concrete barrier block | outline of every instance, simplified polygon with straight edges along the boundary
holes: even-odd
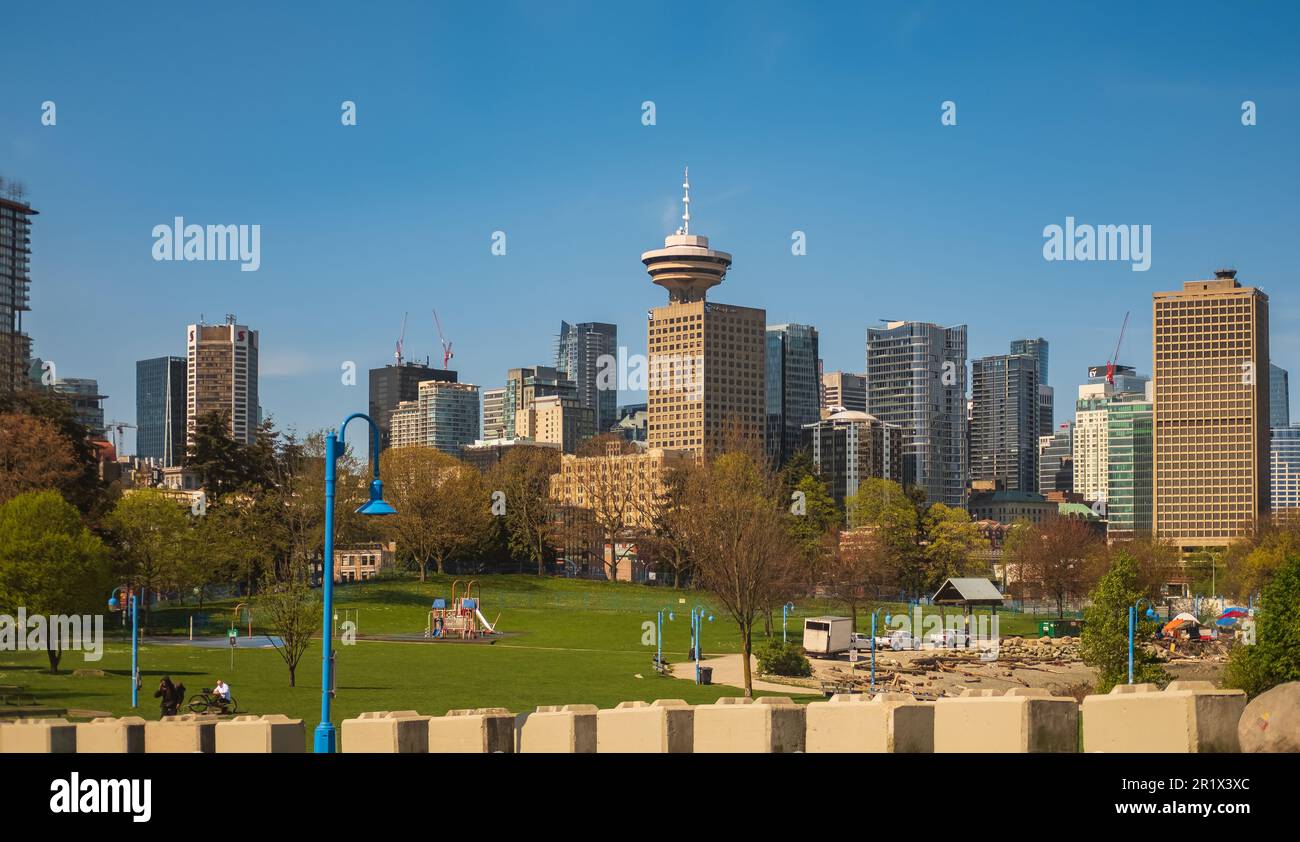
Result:
[[[1053,697],[1046,688],[1014,688],[1001,695],[995,690],[966,691],[962,696],[940,698],[934,705],[934,752],[939,753],[968,752],[981,753],[1054,752],[1065,753],[1078,751],[1079,704],[1072,698]]]
[[[77,753],[143,753],[145,749],[145,739],[146,719],[132,716],[123,718],[105,717],[96,718],[87,723],[76,724]]]
[[[1237,725],[1248,701],[1242,690],[1220,690],[1208,681],[1174,681],[1162,692],[1153,684],[1116,685],[1107,695],[1092,695],[1085,698],[1082,706],[1084,752],[1190,753],[1215,752],[1236,752],[1240,750]]]
[[[10,754],[19,753],[74,753],[76,749],[76,727],[65,719],[59,718],[22,718],[0,723],[0,753]]]
[[[516,734],[515,751],[526,753],[594,753],[597,749],[597,707],[593,705],[565,705],[561,706],[539,706],[535,712],[520,714],[516,719]]]
[[[448,711],[445,716],[430,718],[428,726],[428,749],[430,753],[513,753],[515,740],[515,717],[507,708],[481,708]]]
[[[165,717],[157,721],[147,721],[145,728],[145,753],[215,753],[215,729],[218,719],[214,714],[184,714],[182,715]]]
[[[341,725],[340,742],[340,751],[344,753],[427,753],[429,737],[428,721],[433,717],[422,716],[415,711],[382,711],[361,713],[357,718],[343,721]]]
[[[302,719],[291,719],[279,713],[261,716],[243,715],[218,723],[216,727],[216,753],[305,753],[306,732]]]
[[[694,725],[694,753],[781,753],[802,752],[805,747],[805,709],[787,697],[764,697],[760,698],[724,697],[709,705],[700,705],[695,708]]]
[[[929,753],[934,751],[934,703],[919,702],[911,694],[895,693],[879,693],[874,696],[863,694],[837,694],[828,701],[809,704],[806,709],[806,751],[810,753]]]
[[[694,746],[694,709],[682,699],[663,699],[648,704],[643,701],[621,702],[613,709],[600,710],[597,715],[597,751],[601,753],[691,753]]]

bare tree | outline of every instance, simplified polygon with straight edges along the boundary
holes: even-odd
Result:
[[[622,458],[637,452],[635,445],[615,435],[602,435],[587,441],[579,455],[584,457],[584,464],[576,479],[583,507],[590,510],[601,532],[607,552],[603,549],[601,555],[607,578],[616,580],[620,563],[630,550],[620,554],[618,548],[620,537],[629,548],[638,533],[637,522],[645,502],[640,499],[640,488],[634,473],[637,469],[633,459]]]
[[[559,471],[559,453],[551,448],[524,447],[512,449],[489,475],[489,484],[505,496],[505,521],[511,550],[525,555],[536,562],[538,575],[544,574],[556,532],[559,527],[555,514],[555,506],[550,497],[551,475]]]
[[[853,628],[857,628],[857,609],[860,604],[879,598],[884,589],[897,587],[897,574],[891,561],[891,554],[882,537],[869,527],[843,531],[834,537],[827,554],[828,561],[823,582],[825,593],[848,606],[853,623]]]
[[[1028,529],[1015,544],[1013,562],[1018,565],[1022,583],[1029,589],[1055,602],[1059,616],[1063,616],[1066,602],[1086,595],[1099,578],[1104,545],[1088,521],[1072,517],[1056,517]]]
[[[286,664],[289,674],[289,686],[295,686],[297,668],[309,645],[312,637],[321,630],[323,613],[317,593],[310,588],[305,574],[306,566],[301,564],[282,574],[268,572],[263,584],[263,589],[257,600],[257,609],[276,636],[270,640]]]
[[[789,569],[796,552],[782,516],[784,511],[780,485],[761,450],[751,447],[722,454],[695,467],[688,482],[683,531],[684,543],[695,563],[700,584],[711,592],[736,622],[741,633],[745,696],[752,696],[753,625],[764,610],[784,598]]]
[[[398,551],[417,564],[421,582],[425,581],[428,564],[433,561],[439,574],[445,573],[446,561],[481,546],[492,526],[491,499],[482,475],[473,467],[430,447],[415,446],[387,450],[381,456],[381,474],[397,514],[387,519],[387,525],[398,544]]]

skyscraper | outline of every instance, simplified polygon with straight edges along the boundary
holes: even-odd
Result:
[[[391,414],[390,447],[395,448],[415,446],[433,447],[445,453],[459,457],[463,446],[471,444],[479,437],[479,390],[478,385],[440,380],[427,380],[419,383],[417,400],[400,402]]]
[[[598,377],[601,368],[601,357],[612,361],[618,356],[617,327],[613,324],[594,322],[571,324],[562,320],[559,336],[555,366],[562,376],[574,382],[579,406],[592,410],[595,432],[606,433],[617,421],[617,378],[606,384]],[[611,372],[617,371],[609,362]]]
[[[972,482],[993,482],[997,488],[1010,492],[1036,492],[1038,488],[1038,450],[1039,428],[1037,359],[1027,354],[1009,354],[979,358],[972,361],[972,410],[970,456]]]
[[[903,428],[905,453],[913,460],[912,475],[930,500],[952,506],[965,506],[969,458],[966,438],[967,326],[942,327],[933,323],[894,321],[881,328],[867,329],[866,377],[868,413],[884,422]]]
[[[649,376],[647,447],[715,453],[730,444],[751,441],[763,444],[766,424],[765,375],[764,367],[766,312],[761,309],[706,302],[707,289],[721,283],[731,263],[731,254],[711,249],[707,237],[690,233],[689,179],[685,183],[683,226],[665,239],[664,248],[643,253],[641,259],[654,283],[668,289],[669,304],[651,309],[648,320]]]
[[[1269,327],[1268,296],[1258,288],[1241,286],[1234,270],[1220,270],[1213,279],[1184,282],[1182,290],[1153,293],[1154,341],[1154,532],[1182,548],[1224,546],[1269,510],[1269,386],[1268,381]]]
[[[28,378],[28,366],[31,355],[31,338],[23,331],[22,313],[30,310],[29,295],[30,217],[39,214],[30,205],[17,199],[0,197],[0,394],[14,392],[26,387]]]
[[[1049,384],[1049,342],[1045,339],[1040,337],[1035,339],[1027,339],[1013,340],[1010,344],[1011,355],[1022,354],[1034,357],[1037,363],[1038,377],[1037,398],[1039,418],[1039,436],[1051,436],[1055,434],[1054,413],[1054,389]]]
[[[836,371],[824,373],[822,377],[822,409],[829,410],[836,408],[862,412],[866,412],[866,379],[864,375]]]
[[[1111,473],[1109,412],[1113,405],[1134,401],[1150,403],[1148,378],[1136,374],[1131,366],[1117,366],[1113,373],[1114,384],[1107,378],[1105,366],[1091,366],[1089,370],[1089,382],[1079,386],[1075,410],[1075,425],[1073,439],[1074,475],[1074,491],[1092,502],[1107,501],[1109,497],[1109,478]]]
[[[228,420],[231,436],[236,442],[249,443],[255,442],[259,421],[258,363],[259,348],[259,333],[236,323],[234,315],[228,315],[225,323],[220,325],[192,324],[187,328],[186,447],[192,442],[198,419],[213,412],[224,415]]]
[[[136,453],[138,457],[154,459],[160,467],[175,467],[183,464],[185,460],[187,394],[186,389],[187,363],[185,358],[165,356],[137,362],[136,395]]]
[[[1271,469],[1270,473],[1272,510],[1280,516],[1293,518],[1300,514],[1300,425],[1295,426],[1273,427],[1271,431]]]
[[[502,399],[501,423],[507,437],[527,437],[530,427],[527,412],[535,400],[546,397],[556,396],[573,401],[578,401],[577,385],[556,368],[548,366],[535,366],[509,369]],[[591,430],[583,432],[584,437],[594,434],[594,410],[591,414]]]
[[[1108,541],[1127,540],[1152,533],[1153,477],[1152,401],[1148,398],[1129,394],[1112,399],[1106,412],[1108,469],[1106,503],[1107,533]]]
[[[70,404],[75,418],[87,431],[91,438],[102,438],[106,433],[102,401],[109,396],[100,394],[97,380],[90,378],[57,378],[51,390]]]
[[[765,434],[768,456],[777,467],[783,465],[802,444],[804,426],[819,421],[821,404],[818,374],[818,333],[815,327],[795,324],[769,325],[766,330],[765,366],[766,413],[767,417]]]
[[[867,413],[851,410],[839,410],[825,419],[805,425],[803,432],[809,447],[812,460],[820,479],[827,484],[832,497],[841,511],[846,513],[846,501],[856,495],[860,484],[870,478],[890,479],[902,485],[911,484],[906,469],[909,460],[904,455],[903,432],[899,427],[885,424]]]
[[[369,414],[380,429],[381,450],[391,445],[391,416],[401,402],[418,400],[420,382],[431,380],[454,383],[459,379],[456,371],[433,368],[419,363],[403,361],[400,365],[392,364],[368,370]]]
[[[1051,492],[1073,492],[1073,424],[1067,423],[1062,425],[1050,436],[1039,437],[1039,493],[1045,495]]]
[[[1270,410],[1270,427],[1286,427],[1290,426],[1289,403],[1289,376],[1288,371],[1269,362]]]
[[[506,390],[503,386],[491,389],[482,390],[482,435],[484,440],[493,440],[513,438],[513,430],[507,436],[504,418],[504,406]]]

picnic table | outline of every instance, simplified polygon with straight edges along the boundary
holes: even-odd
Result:
[[[35,705],[35,699],[34,695],[27,691],[26,687],[21,685],[5,684],[0,684],[0,704],[7,705]]]

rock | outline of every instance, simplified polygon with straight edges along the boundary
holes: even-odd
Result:
[[[1292,753],[1300,752],[1300,682],[1290,682],[1273,688],[1250,701],[1244,710],[1238,725],[1238,735],[1242,752]]]
[[[1046,644],[1050,645],[1052,640],[1049,636],[1043,635],[1045,636],[1040,637],[1038,641],[1041,644]]]

